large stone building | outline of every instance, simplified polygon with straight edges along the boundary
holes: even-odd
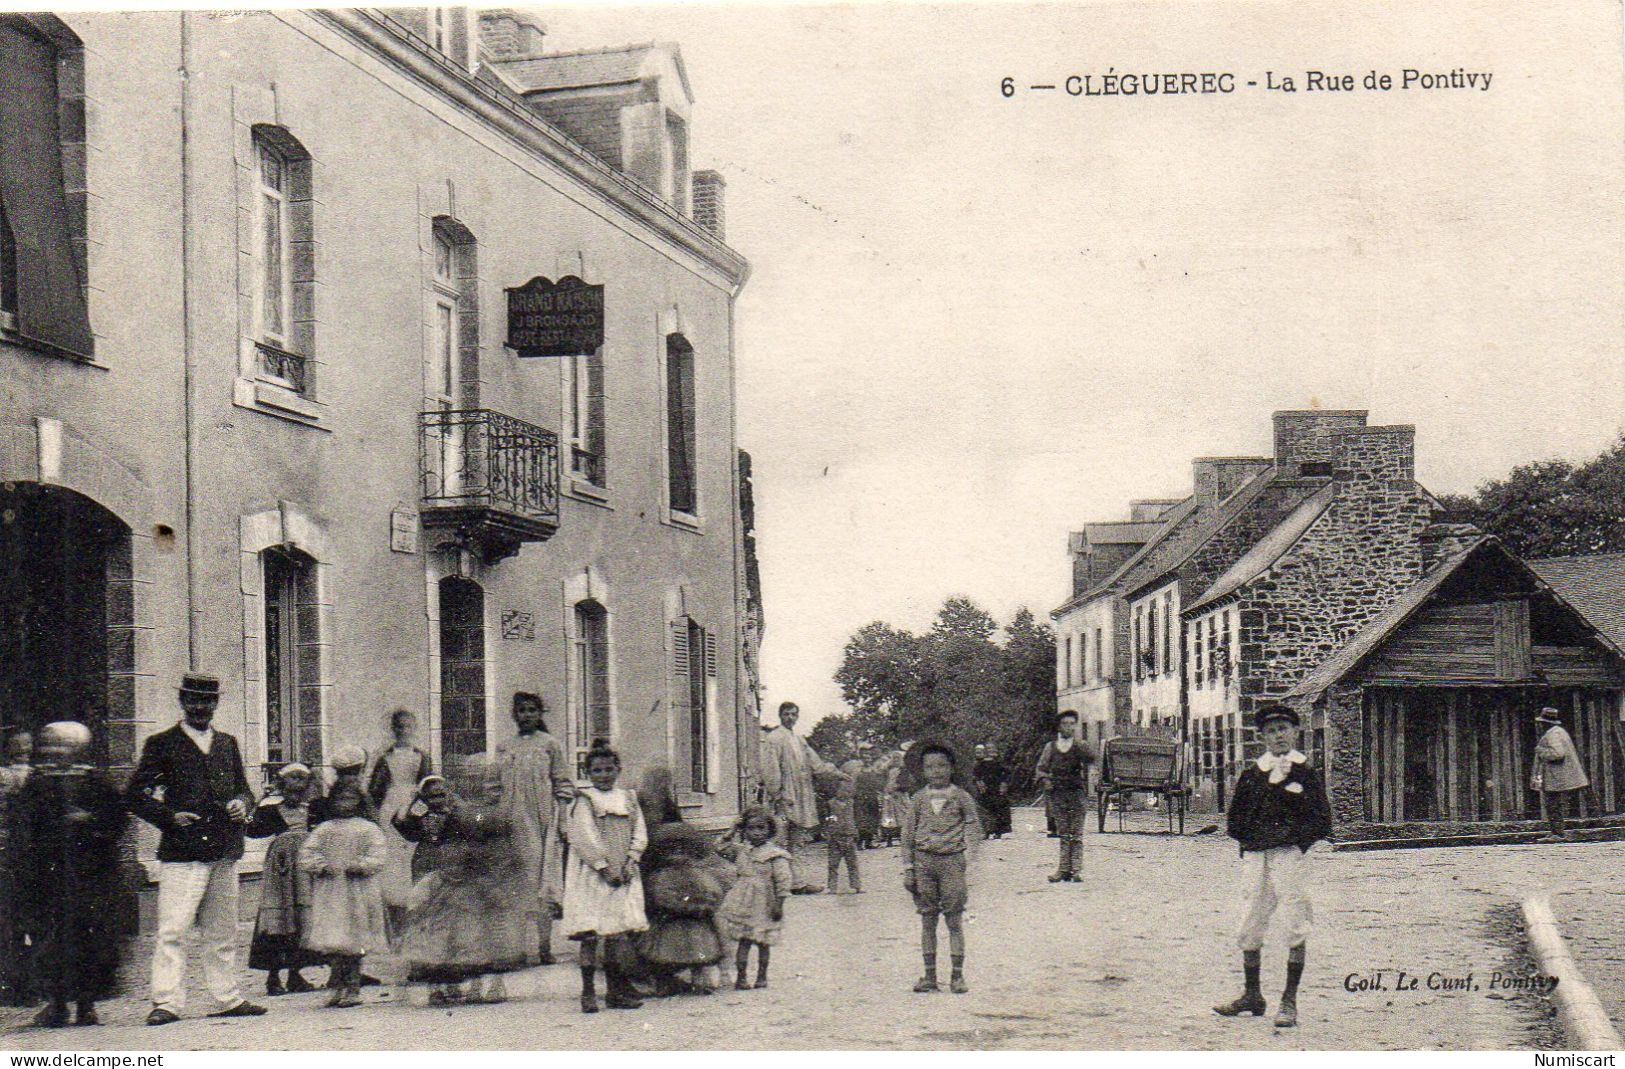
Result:
[[[1305,714],[1304,749],[1326,772],[1340,833],[1345,836],[1447,834],[1446,825],[1523,821],[1536,801],[1526,790],[1532,716],[1548,700],[1574,712],[1573,729],[1592,746],[1598,790],[1589,808],[1610,814],[1625,806],[1625,755],[1619,747],[1625,663],[1592,604],[1581,612],[1584,564],[1553,562],[1551,584],[1473,529],[1446,523],[1438,501],[1415,481],[1413,427],[1368,427],[1364,411],[1277,411],[1272,457],[1197,461],[1193,494],[1162,513],[1127,562],[1058,610],[1058,674],[1066,675],[1066,624],[1089,613],[1115,620],[1127,648],[1098,686],[1127,692],[1127,711],[1115,714],[1117,733],[1162,734],[1183,740],[1187,780],[1200,799],[1220,805],[1243,762],[1256,754],[1252,719],[1261,702],[1288,701]],[[1086,551],[1095,544],[1087,535],[1073,540],[1075,577]],[[1397,648],[1401,671],[1382,659]]]
[[[175,681],[190,666],[223,678],[219,726],[240,736],[252,764],[321,763],[339,743],[381,746],[392,708],[416,710],[436,760],[493,749],[512,731],[508,701],[516,689],[543,693],[553,729],[576,754],[602,735],[623,750],[631,780],[651,764],[671,765],[688,815],[717,826],[735,814],[756,753],[755,698],[744,672],[761,612],[748,592],[735,418],[734,309],[748,266],[722,239],[720,178],[688,170],[692,99],[677,47],[660,45],[549,57],[540,27],[513,13],[433,8],[0,16],[0,723],[9,729],[67,716],[88,720],[110,766],[129,767],[143,738],[176,718]]]

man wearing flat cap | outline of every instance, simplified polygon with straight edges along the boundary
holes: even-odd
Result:
[[[1544,732],[1534,748],[1531,788],[1539,792],[1550,831],[1540,842],[1560,842],[1569,840],[1565,825],[1566,811],[1573,792],[1589,787],[1589,779],[1574,741],[1563,726],[1557,709],[1549,706],[1542,709],[1536,718],[1536,723]]]
[[[258,1016],[266,1010],[241,998],[236,963],[238,882],[237,864],[244,852],[244,829],[254,805],[236,738],[210,726],[219,700],[220,680],[201,673],[186,673],[178,690],[183,716],[178,724],[147,739],[125,794],[130,810],[160,830],[158,922],[151,976],[152,1009],[146,1024],[161,1025],[177,1021],[184,1007],[185,936],[195,923],[202,933],[204,979],[221,1017]]]
[[[1296,748],[1300,716],[1289,707],[1266,703],[1257,710],[1256,723],[1266,751],[1246,766],[1238,778],[1227,815],[1227,834],[1239,842],[1244,869],[1246,907],[1237,942],[1243,953],[1245,985],[1243,996],[1214,1008],[1222,1016],[1263,1015],[1267,1012],[1260,985],[1262,945],[1272,916],[1279,913],[1288,926],[1288,959],[1286,981],[1274,1025],[1280,1029],[1297,1024],[1296,995],[1306,960],[1306,942],[1313,923],[1305,859],[1310,847],[1331,833],[1330,808],[1320,776]]]

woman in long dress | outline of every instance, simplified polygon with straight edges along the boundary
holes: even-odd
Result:
[[[985,835],[990,838],[999,838],[1011,832],[1011,807],[1008,797],[1009,772],[993,745],[977,745],[973,776],[977,802],[981,808]]]
[[[17,916],[18,905],[15,874],[17,854],[11,840],[13,820],[11,812],[16,797],[28,779],[33,742],[31,733],[19,729],[8,736],[5,743],[7,764],[0,767],[0,1006],[25,1006],[33,1003],[29,972],[28,949]]]
[[[392,746],[378,756],[368,782],[368,796],[374,807],[387,845],[388,859],[377,879],[382,892],[389,938],[392,944],[398,942],[412,890],[411,860],[414,846],[399,835],[392,818],[412,802],[419,783],[433,773],[432,761],[428,753],[415,745],[417,724],[415,715],[407,709],[396,709],[391,715]]]

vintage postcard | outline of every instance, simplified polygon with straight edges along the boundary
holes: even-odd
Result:
[[[1573,1051],[1619,1049],[1625,1020],[1625,39],[1618,0],[1433,2],[739,3],[644,6],[0,10],[0,1047],[29,1052],[348,1051]],[[1611,1065],[1567,1052],[1539,1064]]]

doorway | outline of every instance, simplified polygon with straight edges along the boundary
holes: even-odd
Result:
[[[135,670],[130,531],[112,512],[86,497],[61,487],[21,482],[0,484],[0,732],[33,731],[54,720],[76,720],[92,728],[94,761],[100,765],[132,763],[134,707],[110,709],[110,676],[128,680]],[[109,719],[118,722],[117,738],[110,741]]]

